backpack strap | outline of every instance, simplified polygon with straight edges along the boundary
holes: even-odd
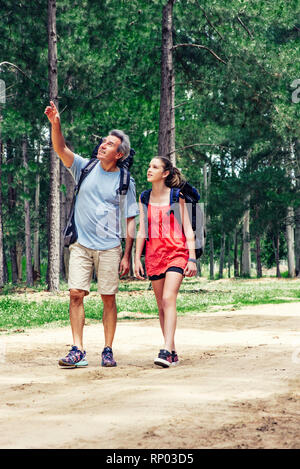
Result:
[[[180,188],[172,187],[170,191],[170,208],[168,212],[169,216],[172,212],[174,214],[178,221],[180,225],[181,223],[181,217],[179,203],[179,198],[183,198],[182,197],[180,193]]]
[[[147,236],[147,238],[145,239],[149,240],[148,233],[148,207],[150,198],[151,190],[152,189],[149,189],[142,192],[140,197],[143,208],[144,220],[145,232]]]
[[[80,186],[85,178],[92,170],[95,167],[99,160],[96,158],[91,158],[88,162],[85,167],[81,169],[81,174],[78,182],[76,186],[75,185],[74,194],[76,196],[78,194]]]
[[[174,203],[178,203],[179,201],[180,194],[180,190],[181,189],[172,187],[170,191],[170,205],[171,207]]]
[[[77,237],[77,232],[75,224],[74,216],[75,208],[76,197],[79,191],[80,187],[82,183],[85,178],[95,166],[99,160],[97,158],[93,158],[88,161],[85,167],[81,169],[81,172],[79,180],[74,189],[74,193],[66,225],[63,232],[64,244],[67,248],[71,244],[76,241]]]
[[[146,207],[148,208],[149,202],[151,191],[151,189],[147,190],[146,190],[142,192],[140,197],[141,199],[142,204],[147,206]]]
[[[120,179],[119,194],[122,195],[126,195],[129,187],[130,181],[130,173],[127,168],[123,167],[120,167]]]

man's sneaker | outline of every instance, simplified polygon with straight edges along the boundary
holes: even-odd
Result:
[[[88,363],[86,359],[86,352],[84,351],[79,350],[77,346],[72,346],[72,347],[66,357],[62,358],[59,360],[59,364],[61,367],[70,368],[84,367],[88,365]]]
[[[102,356],[102,360],[101,365],[104,367],[113,367],[117,366],[117,364],[113,357],[113,353],[111,348],[110,347],[106,347],[103,349]]]
[[[174,351],[172,351],[172,365],[175,366],[179,364],[179,359],[177,353]]]
[[[161,349],[159,353],[157,358],[154,360],[154,364],[161,366],[165,368],[170,367],[168,366],[172,365],[172,354],[167,350]]]

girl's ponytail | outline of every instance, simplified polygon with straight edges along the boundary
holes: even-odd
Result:
[[[179,169],[174,166],[173,165],[171,161],[167,158],[166,157],[158,156],[157,158],[161,160],[164,166],[165,171],[169,171],[169,175],[167,177],[165,181],[166,186],[171,187],[180,187],[185,183],[185,179]]]

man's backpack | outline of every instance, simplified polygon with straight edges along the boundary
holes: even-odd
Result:
[[[181,187],[172,187],[170,193],[170,209],[168,213],[169,215],[173,212],[181,226],[181,219],[179,202],[179,198],[183,197],[185,200],[191,224],[195,237],[195,244],[196,258],[200,258],[204,251],[205,241],[204,214],[199,202],[200,196],[197,190],[186,181]],[[141,202],[144,207],[144,218],[145,228],[148,241],[148,216],[147,212],[148,208],[151,191],[151,189],[142,192],[141,197]],[[146,242],[142,253],[145,254]]]
[[[102,138],[98,144],[93,151],[91,159],[89,160],[84,168],[82,168],[80,177],[78,182],[74,189],[74,193],[68,218],[67,223],[63,232],[64,242],[64,246],[68,247],[76,241],[78,237],[78,235],[75,223],[75,207],[76,197],[78,194],[81,185],[83,181],[96,165],[99,161],[97,157],[98,149],[102,142]],[[132,165],[135,152],[132,148],[127,158],[122,161],[119,160],[117,165],[120,169],[120,183],[118,191],[120,195],[126,195],[129,187],[130,181],[130,174],[129,170]]]

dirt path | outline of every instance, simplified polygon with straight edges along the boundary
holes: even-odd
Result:
[[[161,342],[161,335],[157,319],[145,319],[137,321],[119,321],[113,350],[119,366],[114,369],[103,369],[98,365],[103,342],[102,325],[93,324],[85,327],[85,341],[89,365],[87,369],[65,370],[58,368],[57,359],[67,351],[71,340],[70,327],[33,329],[21,334],[0,335],[1,427],[0,448],[103,448],[107,449],[174,448],[300,448],[300,303],[280,305],[267,305],[246,308],[240,311],[220,312],[178,318],[177,343],[181,364],[171,369],[159,369],[152,364]]]

